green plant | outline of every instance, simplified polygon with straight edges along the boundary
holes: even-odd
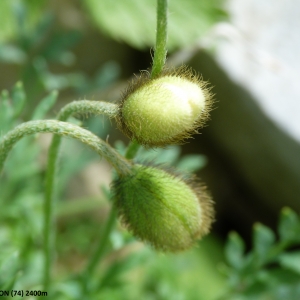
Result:
[[[299,299],[299,262],[300,228],[299,215],[287,208],[282,211],[278,231],[279,237],[264,225],[255,224],[253,234],[253,249],[246,251],[244,242],[237,233],[230,234],[225,249],[225,261],[217,268],[220,261],[224,261],[222,244],[214,234],[208,235],[197,245],[197,241],[208,233],[213,217],[211,197],[204,186],[192,174],[205,165],[206,158],[198,154],[181,156],[181,147],[172,144],[181,142],[204,123],[211,107],[211,95],[204,82],[185,67],[177,69],[165,68],[167,50],[185,46],[198,37],[198,32],[191,29],[200,24],[202,34],[222,13],[215,4],[220,1],[200,1],[186,0],[170,1],[170,10],[188,14],[189,22],[177,16],[177,22],[168,31],[169,43],[167,48],[167,0],[158,0],[156,47],[151,72],[144,72],[130,84],[118,104],[86,100],[70,102],[60,110],[55,120],[44,120],[55,108],[58,92],[49,90],[72,86],[83,92],[104,82],[109,83],[116,73],[113,67],[90,80],[81,73],[58,75],[52,74],[46,65],[53,59],[65,65],[74,56],[66,49],[77,40],[77,33],[67,32],[50,34],[45,43],[37,44],[54,25],[51,15],[39,22],[38,17],[45,2],[35,1],[4,0],[0,4],[1,21],[10,17],[7,7],[16,4],[14,13],[19,24],[15,33],[12,27],[3,27],[0,33],[0,59],[6,63],[13,62],[21,66],[20,73],[25,89],[20,81],[9,91],[3,90],[0,96],[0,164],[3,168],[0,185],[0,291],[32,291],[31,299],[47,294],[47,299],[103,299],[190,300],[227,299],[232,300]],[[111,2],[87,0],[84,5],[104,31],[135,46],[153,45],[155,39],[151,15],[152,3],[132,0],[120,0]],[[67,199],[65,188],[81,170],[99,159],[99,155],[106,158],[117,172],[105,174],[112,180],[111,190],[103,185],[101,196],[79,196],[75,199]],[[101,116],[116,120],[119,128],[133,140],[128,146],[121,141],[114,142],[114,147],[103,141],[107,135],[107,128]],[[49,151],[45,153],[44,142],[35,133],[39,132],[54,132]],[[35,101],[41,92],[41,84],[49,93],[40,101]],[[135,235],[133,236],[116,222],[118,214],[122,223]],[[170,101],[168,110],[159,109],[166,104],[161,99]],[[74,184],[80,189],[84,184],[80,181]],[[187,93],[193,101],[181,96]],[[14,39],[8,43],[3,42],[9,37]],[[61,136],[73,137],[62,141]],[[96,177],[103,174],[97,169]],[[140,243],[134,236],[147,243]],[[86,151],[85,145],[94,151]],[[117,21],[112,24],[108,23],[112,19]],[[9,150],[9,158],[4,163]],[[184,4],[187,10],[181,10]]]
[[[203,81],[189,69],[185,67],[181,67],[176,70],[169,70],[165,69],[159,74],[153,75],[144,72],[137,80],[133,81],[124,95],[119,106],[118,119],[118,124],[122,131],[132,139],[136,139],[142,145],[155,147],[168,145],[176,143],[182,143],[183,139],[188,137],[204,124],[208,117],[211,109],[212,100],[212,96],[208,89]]]
[[[0,18],[2,21],[2,29],[0,33],[0,63],[12,66],[16,71],[25,88],[28,98],[24,114],[26,118],[30,114],[28,106],[37,104],[41,96],[45,91],[49,92],[53,90],[72,90],[77,94],[84,94],[94,89],[98,89],[111,82],[118,76],[119,69],[114,62],[108,62],[102,65],[91,78],[83,71],[75,71],[71,69],[76,64],[76,55],[69,49],[76,45],[81,41],[83,33],[77,28],[57,28],[57,18],[52,11],[46,10],[50,2],[44,1],[25,1],[15,0],[9,1],[5,0],[0,3]],[[64,71],[58,74],[53,70],[53,65],[58,68]],[[43,18],[39,17],[43,14]]]
[[[245,244],[239,235],[234,232],[230,234],[225,248],[225,252],[227,264],[222,266],[222,270],[228,279],[227,291],[221,299],[239,299],[243,300],[258,299],[299,299],[300,295],[300,286],[299,282],[300,274],[300,254],[299,250],[300,240],[300,221],[299,217],[295,212],[288,208],[284,208],[281,213],[278,228],[278,233],[279,237],[276,241],[276,235],[270,228],[258,223],[254,225],[253,233],[252,250],[245,254]]]
[[[4,135],[0,142],[0,168],[1,170],[8,154],[16,143],[25,136],[43,132],[55,133],[50,148],[46,176],[45,190],[43,242],[44,247],[43,290],[48,292],[51,282],[51,267],[54,250],[54,210],[55,186],[58,152],[62,136],[71,137],[78,140],[87,145],[108,161],[117,171],[118,177],[114,179],[113,190],[113,200],[116,204],[117,211],[136,235],[160,249],[166,251],[177,251],[185,249],[193,245],[196,240],[208,232],[213,216],[213,212],[210,197],[204,188],[186,174],[172,174],[155,166],[142,166],[132,161],[140,147],[134,139],[127,149],[124,157],[94,134],[76,125],[66,122],[72,114],[104,114],[112,118],[119,116],[120,106],[105,102],[84,100],[72,102],[64,107],[58,115],[57,120],[40,120],[53,105],[57,96],[55,92],[47,97],[39,104],[30,121],[22,123]],[[180,84],[175,88],[180,88],[184,98],[186,93],[193,98],[192,102],[197,102],[201,104],[193,113],[185,129],[183,121],[172,124],[176,136],[184,136],[199,123],[198,118],[204,109],[206,116],[208,111],[204,103],[209,101],[208,94],[202,91],[202,86],[195,77],[187,76],[181,79],[177,72],[172,75],[158,78],[164,67],[166,55],[167,25],[167,0],[158,0],[157,11],[157,30],[156,47],[151,75],[154,84],[153,89],[166,84]],[[98,288],[90,283],[93,274],[98,263],[103,256],[107,242],[115,221],[116,212],[114,207],[111,212],[98,245],[85,270],[79,278],[81,282],[84,295],[92,295]],[[5,117],[14,121],[24,106],[25,98],[21,85],[17,84],[13,93],[12,100],[16,107],[11,106],[8,92],[2,92],[1,107]],[[7,286],[12,287],[18,276],[15,269]],[[180,112],[173,110],[172,115],[175,119]],[[146,85],[151,89],[152,80],[148,80]],[[134,202],[135,193],[139,193],[138,201]],[[136,121],[131,116],[130,125]],[[157,128],[158,135],[163,128]],[[165,121],[162,115],[160,122]],[[157,132],[152,132],[153,137]],[[157,98],[162,96],[158,93]]]

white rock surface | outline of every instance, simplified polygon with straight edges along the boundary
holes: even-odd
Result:
[[[230,14],[231,24],[221,24],[217,26],[214,36],[219,38],[216,53],[217,60],[226,70],[231,77],[253,94],[266,114],[275,121],[284,130],[300,142],[300,0],[227,0],[227,7]]]

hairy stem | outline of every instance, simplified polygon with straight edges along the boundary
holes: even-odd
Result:
[[[167,36],[168,4],[168,0],[157,0],[157,19],[156,40],[156,44],[154,56],[152,65],[151,78],[154,78],[160,74],[165,64],[167,51],[166,42],[167,44]],[[136,154],[141,146],[135,141],[132,141],[129,145],[126,154],[126,158],[133,159]]]
[[[109,237],[115,223],[117,215],[114,207],[112,207],[108,218],[106,224],[105,224],[103,233],[95,251],[88,264],[85,271],[84,276],[84,292],[87,292],[88,286],[88,281],[91,276],[95,270],[99,262],[103,256],[105,252],[105,250]],[[138,150],[140,145],[136,142],[134,141],[128,146],[125,157],[128,159],[133,159],[135,156]]]
[[[84,143],[94,150],[101,156],[102,156],[115,167],[120,176],[124,176],[130,172],[131,163],[118,154],[118,153],[105,142],[90,132],[75,125],[61,121],[51,120],[36,121],[29,121],[18,126],[3,137],[0,142],[0,171],[1,171],[5,160],[9,152],[15,144],[23,137],[33,134],[46,132],[56,134],[60,136],[72,137]],[[45,204],[45,226],[44,230],[45,238],[45,254],[44,285],[44,289],[48,290],[50,282],[50,269],[52,256],[53,242],[52,211],[53,200],[52,202],[50,197]]]
[[[64,121],[68,119],[72,114],[92,114],[97,115],[104,114],[110,117],[115,117],[117,114],[118,106],[115,104],[107,102],[101,101],[79,100],[81,101],[74,101],[70,103],[63,107],[59,113],[57,118],[62,121]]]
[[[55,182],[59,149],[61,141],[61,136],[57,135],[53,136],[49,151],[45,184],[44,224],[44,254],[45,258],[44,273],[44,277],[43,281],[45,290],[48,290],[50,282],[51,272],[51,264],[53,256],[55,236],[54,223],[54,206]],[[117,105],[107,102],[83,100],[81,101],[73,101],[62,108],[58,115],[58,120],[65,121],[73,114],[93,114],[97,115],[104,114],[110,117],[115,117],[117,113]]]
[[[167,22],[168,18],[167,14],[168,10],[168,0],[157,0],[157,20],[156,41],[155,52],[154,54],[152,70],[151,74],[151,78],[153,78],[159,75],[159,74],[162,70],[165,64],[167,51],[166,42],[167,44]]]
[[[130,173],[131,163],[118,154],[111,146],[89,131],[75,125],[65,122],[53,120],[38,120],[34,121],[25,122],[9,132],[0,140],[0,171],[1,171],[5,160],[9,152],[17,141],[18,142],[21,138],[32,134],[41,133],[52,133],[61,136],[71,137],[78,140],[87,145],[112,164],[121,177]]]

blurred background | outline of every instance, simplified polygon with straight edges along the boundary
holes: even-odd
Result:
[[[216,204],[216,221],[211,235],[200,242],[198,248],[178,256],[167,256],[158,254],[139,243],[133,243],[134,239],[119,227],[111,236],[111,252],[106,258],[102,267],[102,299],[124,299],[124,289],[129,299],[166,299],[215,299],[224,290],[225,278],[221,271],[224,243],[230,230],[238,232],[245,241],[247,250],[251,248],[252,229],[253,223],[260,222],[275,230],[280,210],[287,206],[299,213],[300,209],[300,101],[300,87],[298,83],[300,76],[300,42],[298,36],[300,4],[295,0],[282,1],[232,0],[197,1],[193,0],[170,0],[169,19],[168,64],[172,66],[189,65],[211,84],[216,101],[208,125],[184,145],[163,150],[141,151],[140,156],[158,159],[197,172],[210,191]],[[156,16],[156,0],[140,1],[128,0],[108,1],[86,0],[1,0],[0,7],[0,90],[16,91],[15,82],[22,82],[27,96],[23,111],[11,125],[31,119],[40,101],[55,89],[59,95],[43,116],[52,119],[62,106],[73,100],[87,99],[92,100],[117,101],[131,76],[151,67],[155,38]],[[55,268],[56,280],[62,282],[56,287],[58,299],[75,299],[79,289],[71,279],[65,280],[66,276],[80,271],[93,249],[110,206],[106,198],[112,171],[108,164],[73,141],[65,141],[61,153],[60,176],[58,180],[57,239],[57,262]],[[38,272],[34,272],[26,279],[16,275],[20,261],[25,262],[28,269],[36,270],[41,268],[43,176],[45,172],[47,150],[51,136],[42,135],[34,147],[29,139],[13,152],[7,163],[3,179],[6,186],[0,189],[0,200],[7,209],[1,215],[3,225],[0,234],[1,243],[6,246],[4,261],[12,261],[3,269],[21,286],[38,284]],[[129,140],[115,129],[117,124],[101,117],[80,120],[82,124],[122,151]],[[3,109],[1,134],[9,130]],[[133,268],[118,263],[123,257]],[[115,271],[106,272],[112,264]],[[37,217],[31,218],[34,211]],[[20,247],[27,250],[19,252]]]

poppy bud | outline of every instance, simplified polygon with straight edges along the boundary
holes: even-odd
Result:
[[[119,178],[114,181],[112,187],[114,198],[114,202],[123,223],[133,234],[142,240],[149,243],[158,250],[170,252],[177,252],[190,248],[196,241],[209,232],[213,217],[213,209],[210,197],[203,187],[193,179],[187,179],[178,174],[173,174],[168,171],[156,167],[139,165],[134,165],[130,174]]]
[[[151,147],[164,146],[171,144],[181,143],[184,139],[189,137],[193,133],[197,132],[197,129],[203,126],[208,117],[211,106],[211,95],[204,82],[189,69],[185,67],[182,67],[174,71],[165,70],[162,74],[152,80],[149,74],[145,72],[136,80],[130,85],[123,97],[119,106],[118,123],[120,128],[129,138],[137,140],[140,144]]]

